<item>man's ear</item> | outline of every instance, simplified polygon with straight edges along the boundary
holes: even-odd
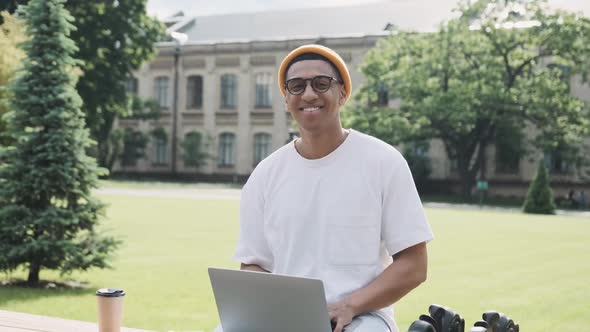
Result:
[[[343,106],[347,100],[346,95],[347,94],[345,88],[343,87],[342,86],[340,90],[339,101],[339,106]]]

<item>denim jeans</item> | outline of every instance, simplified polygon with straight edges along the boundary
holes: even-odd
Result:
[[[355,317],[349,325],[344,328],[344,332],[391,332],[384,320],[377,316],[370,314],[366,314],[359,316]],[[212,332],[223,332],[223,331],[220,325]],[[306,332],[305,330],[301,332]]]

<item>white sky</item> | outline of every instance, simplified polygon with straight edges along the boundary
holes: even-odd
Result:
[[[298,8],[324,7],[350,5],[384,1],[382,0],[148,0],[147,7],[148,13],[162,18],[181,10],[188,15],[199,16],[217,14],[233,13]],[[432,11],[440,13],[441,20],[449,18],[457,0],[385,0],[388,1],[411,1],[415,3],[422,3],[425,10]],[[557,8],[572,10],[578,12],[583,12],[586,16],[590,16],[590,0],[549,0],[549,4]]]

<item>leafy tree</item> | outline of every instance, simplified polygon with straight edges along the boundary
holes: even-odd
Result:
[[[586,80],[590,69],[590,19],[564,11],[548,12],[542,0],[507,0],[503,1],[479,0],[473,2],[461,1],[458,9],[461,16],[441,26],[438,32],[425,34],[396,31],[388,38],[381,41],[367,54],[362,68],[367,80],[343,116],[345,123],[373,134],[393,144],[424,139],[441,139],[450,160],[456,160],[463,194],[469,196],[477,177],[486,165],[485,150],[496,139],[499,122],[509,123],[520,130],[535,128],[527,143],[543,151],[561,144],[577,147],[579,154],[583,148],[582,141],[588,134],[590,116],[583,102],[570,93],[569,80],[573,78]],[[400,100],[399,107],[374,105],[384,86],[388,88],[389,97]],[[567,67],[567,76],[562,69]]]
[[[550,189],[549,176],[543,160],[539,164],[536,176],[530,186],[528,192],[523,208],[525,213],[542,214],[555,214],[555,207],[552,190]]]
[[[496,148],[495,159],[495,171],[501,173],[518,173],[520,166],[520,162],[522,158],[527,152],[527,148],[524,143],[525,135],[523,128],[520,128],[513,124],[500,120],[496,123],[496,132],[494,144]]]
[[[210,157],[205,148],[205,143],[202,134],[194,131],[187,134],[181,144],[184,154],[183,152],[184,165],[192,167],[199,167],[205,164],[208,157]]]
[[[87,117],[87,124],[90,129],[91,137],[98,142],[96,154],[100,166],[111,169],[118,154],[111,144],[114,140],[113,133],[115,119],[129,114],[129,102],[126,90],[126,83],[133,70],[137,70],[143,63],[154,55],[156,42],[162,40],[164,28],[160,22],[146,14],[146,0],[102,1],[68,0],[67,7],[76,19],[77,30],[72,33],[72,38],[80,48],[76,56],[84,62],[83,73],[78,83],[77,89],[84,102],[83,109]]]
[[[108,261],[119,242],[110,236],[97,233],[95,229],[104,210],[104,205],[91,195],[91,190],[97,186],[97,175],[100,171],[94,159],[86,155],[86,150],[93,143],[84,124],[84,113],[80,110],[82,102],[75,89],[75,66],[79,65],[73,56],[77,48],[68,35],[74,27],[71,23],[73,19],[64,8],[64,0],[31,0],[27,6],[20,7],[19,14],[24,20],[27,35],[31,38],[22,45],[27,56],[17,77],[11,82],[10,91],[13,96],[8,117],[8,130],[15,142],[14,146],[2,150],[1,158],[5,162],[0,169],[0,271],[12,270],[24,265],[28,270],[28,284],[38,284],[41,269],[60,270],[64,273],[80,269],[84,270],[94,267],[103,268],[108,267]]]
[[[147,135],[141,132],[130,128],[123,129],[123,146],[121,154],[121,163],[123,167],[128,166],[135,166],[138,159],[145,157],[145,149],[149,140]]]
[[[102,1],[67,0],[65,5],[75,19],[76,30],[72,31],[71,37],[79,48],[75,56],[83,62],[80,67],[82,74],[77,84],[77,89],[83,101],[82,109],[86,115],[86,123],[94,140],[98,143],[92,152],[97,158],[100,166],[111,169],[120,152],[116,148],[121,145],[121,133],[113,133],[116,118],[129,115],[129,102],[126,90],[126,82],[132,71],[136,70],[154,55],[156,43],[164,38],[164,26],[157,20],[148,16],[146,12],[146,0]],[[26,4],[29,0],[12,0],[8,9],[14,9],[19,5]]]
[[[415,183],[419,191],[423,189],[432,171],[430,159],[427,153],[429,149],[429,143],[422,141],[420,142],[411,142],[405,145],[403,150],[403,154],[409,165]]]
[[[7,12],[1,12],[0,17],[2,17],[4,24],[0,26],[0,58],[0,146],[10,143],[5,135],[6,129],[5,121],[2,119],[2,115],[6,113],[8,109],[8,104],[9,96],[6,88],[10,80],[14,75],[14,69],[16,69],[24,56],[23,52],[17,45],[26,39],[20,22],[14,17]]]
[[[0,0],[0,12],[4,11],[10,13],[8,14],[13,14],[17,7],[20,3],[20,1],[16,0]],[[3,15],[0,15],[0,25],[4,24],[4,23],[7,19],[7,17]]]
[[[143,132],[130,130],[129,128],[119,128],[112,130],[109,139],[109,148],[110,152],[107,162],[108,165],[113,165],[118,158],[123,166],[128,166],[135,165],[137,160],[145,157],[145,149],[149,140],[149,135]],[[133,94],[128,94],[128,100],[127,113],[119,119],[142,120],[157,119],[160,115],[159,105],[154,100],[144,100]]]

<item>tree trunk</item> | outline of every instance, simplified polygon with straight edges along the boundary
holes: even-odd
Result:
[[[32,285],[37,285],[39,282],[40,267],[41,267],[39,262],[32,262],[29,268],[29,272],[27,282],[27,284]]]
[[[475,181],[475,176],[471,171],[469,166],[471,158],[471,155],[467,155],[460,153],[457,157],[457,163],[460,181],[461,191],[461,195],[464,199],[468,200],[471,196],[471,190]]]
[[[105,137],[100,137],[97,141],[97,162],[100,167],[106,168],[110,171],[109,165],[110,149],[110,143],[107,135],[106,139]]]
[[[117,145],[114,144],[116,143],[111,142],[111,147],[109,147],[113,150],[110,153],[107,163],[107,168],[109,172],[109,174],[111,173],[115,163],[117,160],[121,152]]]
[[[104,111],[99,128],[96,128],[96,130],[91,130],[92,135],[92,139],[96,141],[97,145],[97,154],[96,158],[99,166],[105,168],[110,172],[112,167],[110,162],[111,152],[111,144],[110,139],[116,114],[114,110]]]
[[[468,199],[471,198],[473,185],[475,182],[475,177],[471,176],[470,172],[466,172],[461,174],[460,175],[461,194],[464,199]]]
[[[480,143],[478,154],[479,177],[478,180],[485,181],[487,180],[487,157],[486,153],[487,145],[487,140],[483,139]],[[487,189],[479,192],[480,198],[480,205],[482,200],[487,198],[488,194]],[[481,190],[483,189],[478,189]]]

